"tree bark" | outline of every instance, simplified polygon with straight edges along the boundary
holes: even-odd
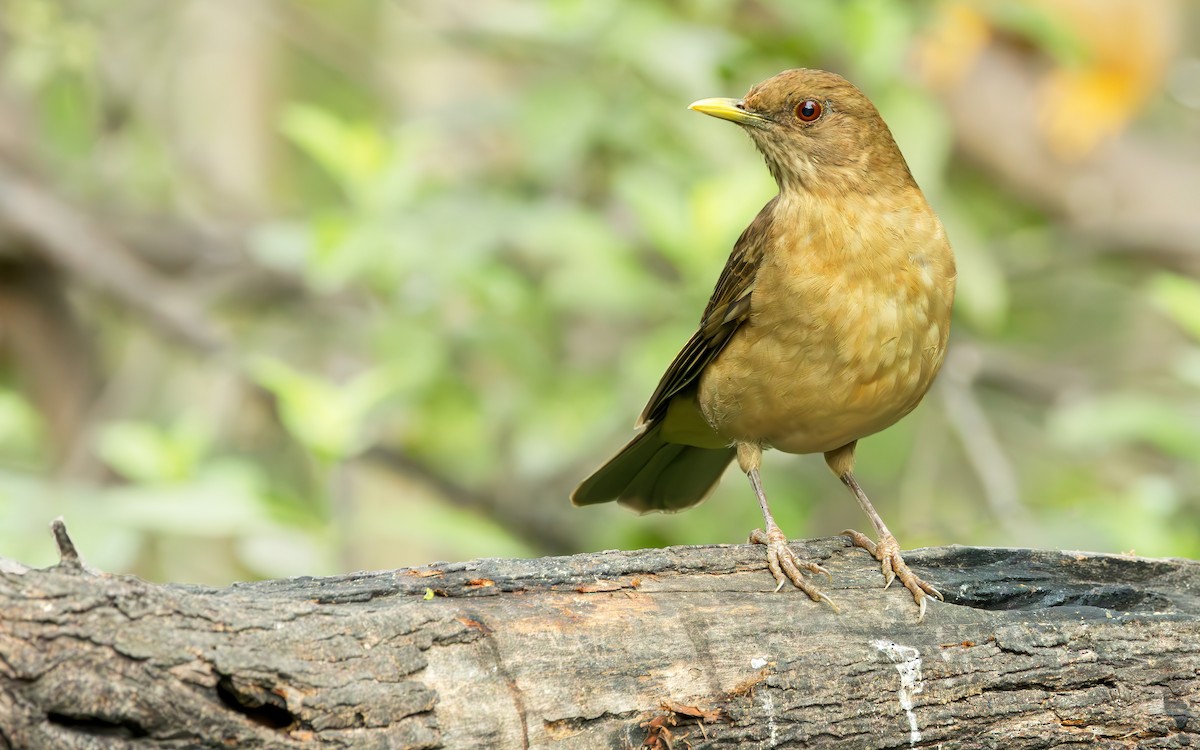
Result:
[[[839,537],[794,543],[833,574],[823,585],[840,612],[788,588],[774,594],[761,546],[714,546],[597,553],[555,558],[438,563],[415,569],[238,584],[222,589],[148,583],[137,578],[93,573],[80,563],[64,532],[58,537],[64,562],[43,571],[0,560],[0,748],[688,748],[1050,748],[1054,747],[1175,748],[1200,746],[1200,562],[1052,551],[953,547],[916,550],[906,556],[919,575],[939,585],[947,602],[934,601],[920,624],[910,595],[897,585],[884,591],[877,562]]]

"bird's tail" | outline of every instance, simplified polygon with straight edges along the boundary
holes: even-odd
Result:
[[[662,421],[657,421],[650,424],[615,456],[580,484],[570,497],[575,506],[596,504],[615,500],[621,505],[643,513],[653,511],[678,511],[699,503],[711,493],[735,455],[733,447],[703,448],[668,442],[661,437]]]

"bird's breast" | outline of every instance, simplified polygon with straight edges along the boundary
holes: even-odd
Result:
[[[751,301],[751,314],[700,378],[698,398],[705,419],[726,439],[762,442],[790,453],[826,452],[886,428],[912,410],[927,391],[943,360],[949,327],[955,275],[952,255],[939,221],[921,200],[917,208],[882,214],[882,218],[838,215],[834,222],[806,221],[809,231],[778,230],[757,274]]]

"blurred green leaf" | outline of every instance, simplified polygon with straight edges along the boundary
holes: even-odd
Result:
[[[0,386],[0,450],[15,459],[19,456],[22,463],[35,461],[40,443],[44,437],[42,423],[39,415],[27,400],[18,393]]]
[[[1007,319],[1009,304],[1009,290],[1000,261],[994,257],[973,223],[959,213],[956,201],[947,201],[947,204],[938,207],[954,252],[958,275],[955,299],[955,315],[965,319],[981,331],[993,333],[1001,330]]]
[[[903,63],[910,47],[914,26],[914,10],[909,4],[893,2],[889,0],[850,0],[844,3],[843,19],[847,45],[853,56],[860,79],[860,86],[869,88],[876,82],[892,78]]]
[[[254,468],[239,462],[222,462],[211,465],[190,481],[163,485],[129,486],[111,489],[106,495],[105,511],[113,521],[134,529],[185,536],[214,537],[231,537],[260,534],[271,528],[272,524],[261,500],[261,474]]]
[[[324,460],[330,461],[345,458],[365,448],[371,436],[366,428],[373,413],[385,400],[421,381],[426,367],[420,352],[413,351],[406,361],[372,368],[342,382],[336,383],[321,379],[296,369],[280,360],[264,356],[253,357],[249,365],[250,373],[258,383],[277,396],[281,420],[291,435]]]
[[[1195,339],[1200,341],[1200,283],[1194,279],[1171,273],[1162,272],[1155,275],[1149,283],[1148,290],[1151,301],[1165,314]]]
[[[280,127],[287,138],[321,166],[329,176],[338,181],[350,197],[359,197],[370,183],[381,175],[389,157],[387,144],[373,124],[364,122],[352,123],[318,106],[295,103],[283,110]]]
[[[99,436],[97,450],[106,463],[117,472],[134,481],[155,484],[181,481],[193,477],[212,444],[213,436],[211,428],[195,415],[183,415],[166,427],[146,422],[117,421],[106,424]]]

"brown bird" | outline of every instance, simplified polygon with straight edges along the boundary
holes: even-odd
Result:
[[[753,87],[743,99],[703,99],[689,108],[742,125],[762,154],[780,189],[738,239],[694,334],[672,362],[640,417],[638,436],[576,489],[571,500],[578,506],[612,501],[641,512],[682,510],[705,499],[735,456],[754,489],[766,524],[749,538],[767,547],[768,566],[781,588],[787,579],[813,599],[833,603],[801,572],[828,573],[818,563],[799,559],[774,520],[758,475],[763,450],[772,447],[792,454],[823,453],[830,468],[852,492],[876,529],[877,542],[854,530],[842,532],[880,561],[887,586],[898,576],[925,615],[925,595],[942,595],[908,569],[897,542],[852,475],[857,440],[889,427],[917,406],[940,368],[946,348],[956,275],[952,252],[941,223],[927,203],[884,121],[865,95],[839,75],[817,70],[787,70]]]

